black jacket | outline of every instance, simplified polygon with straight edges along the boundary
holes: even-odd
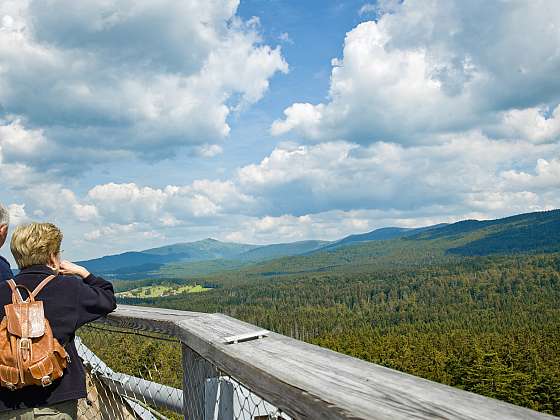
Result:
[[[0,281],[7,280],[13,277],[13,274],[11,270],[9,262],[4,258],[0,255]]]
[[[14,392],[0,387],[0,412],[8,410],[46,406],[69,400],[77,399],[86,397],[85,372],[81,361],[78,356],[74,342],[75,331],[82,325],[106,315],[117,307],[112,284],[104,279],[91,275],[84,279],[73,276],[65,276],[59,275],[48,283],[46,287],[38,294],[37,299],[43,301],[45,315],[51,326],[53,334],[66,349],[72,361],[65,370],[63,377],[48,387],[30,386]],[[32,266],[21,271],[15,278],[16,284],[21,284],[32,290],[46,277],[54,273],[48,266]],[[2,281],[0,285],[0,312],[1,318],[5,316],[4,305],[11,303],[11,290],[8,284]]]

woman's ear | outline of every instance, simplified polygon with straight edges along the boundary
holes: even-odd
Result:
[[[0,245],[1,247],[4,243],[6,239],[8,231],[8,225],[6,224],[2,224],[4,225],[0,225]]]
[[[60,265],[60,260],[58,254],[51,254],[49,258],[49,262],[48,266],[50,267],[57,272],[59,271]]]

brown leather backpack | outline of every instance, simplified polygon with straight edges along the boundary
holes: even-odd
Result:
[[[56,276],[52,275],[44,279],[31,293],[25,286],[15,284],[13,278],[7,281],[12,291],[12,303],[4,306],[5,310],[5,315],[0,324],[0,386],[13,390],[32,385],[48,386],[55,380],[61,377],[69,361],[68,355],[64,348],[53,335],[49,322],[45,317],[42,301],[35,300],[37,294]],[[27,291],[28,298],[24,301],[18,288]]]

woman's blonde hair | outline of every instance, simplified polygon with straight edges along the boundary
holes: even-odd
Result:
[[[20,270],[33,265],[45,265],[49,263],[51,256],[59,254],[63,235],[59,228],[50,223],[29,223],[31,224],[17,226],[13,233],[10,246],[13,255]]]

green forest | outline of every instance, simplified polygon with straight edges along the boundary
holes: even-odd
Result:
[[[366,242],[322,252],[279,258],[233,269],[217,272],[189,271],[188,267],[175,264],[163,268],[159,279],[114,282],[119,291],[161,284],[171,285],[198,284],[211,289],[200,293],[186,293],[165,297],[121,298],[119,302],[202,312],[221,312],[267,329],[388,367],[491,397],[551,414],[560,415],[560,253],[556,252],[559,229],[550,229],[550,224],[534,223],[537,233],[514,220],[514,227],[508,231],[494,225],[473,228],[472,223],[466,223],[463,227],[449,226],[444,234],[429,232],[418,236]],[[167,361],[180,359],[178,346],[170,346],[154,361],[154,349],[162,344],[157,341],[132,343],[130,335],[117,339],[130,358],[115,359],[116,367],[134,373],[145,369],[145,360],[159,367],[164,382],[177,385],[181,380]],[[515,238],[524,252],[505,253],[510,247],[500,241],[495,248],[497,235]],[[540,230],[552,231],[555,236],[542,239]],[[98,339],[98,350],[103,352],[103,339]],[[484,249],[479,255],[471,255],[473,249]],[[114,353],[109,351],[102,355],[110,359]],[[95,335],[90,335],[90,344],[95,345]]]
[[[560,415],[560,266],[560,253],[537,255],[472,257],[415,267],[386,266],[375,271],[360,272],[355,266],[349,274],[343,270],[285,275],[266,275],[248,282],[240,280],[241,273],[234,272],[207,280],[223,285],[209,292],[169,297],[140,302],[124,299],[126,303],[139,303],[177,309],[208,312],[222,312],[265,328],[366,360],[426,378],[551,414]]]

